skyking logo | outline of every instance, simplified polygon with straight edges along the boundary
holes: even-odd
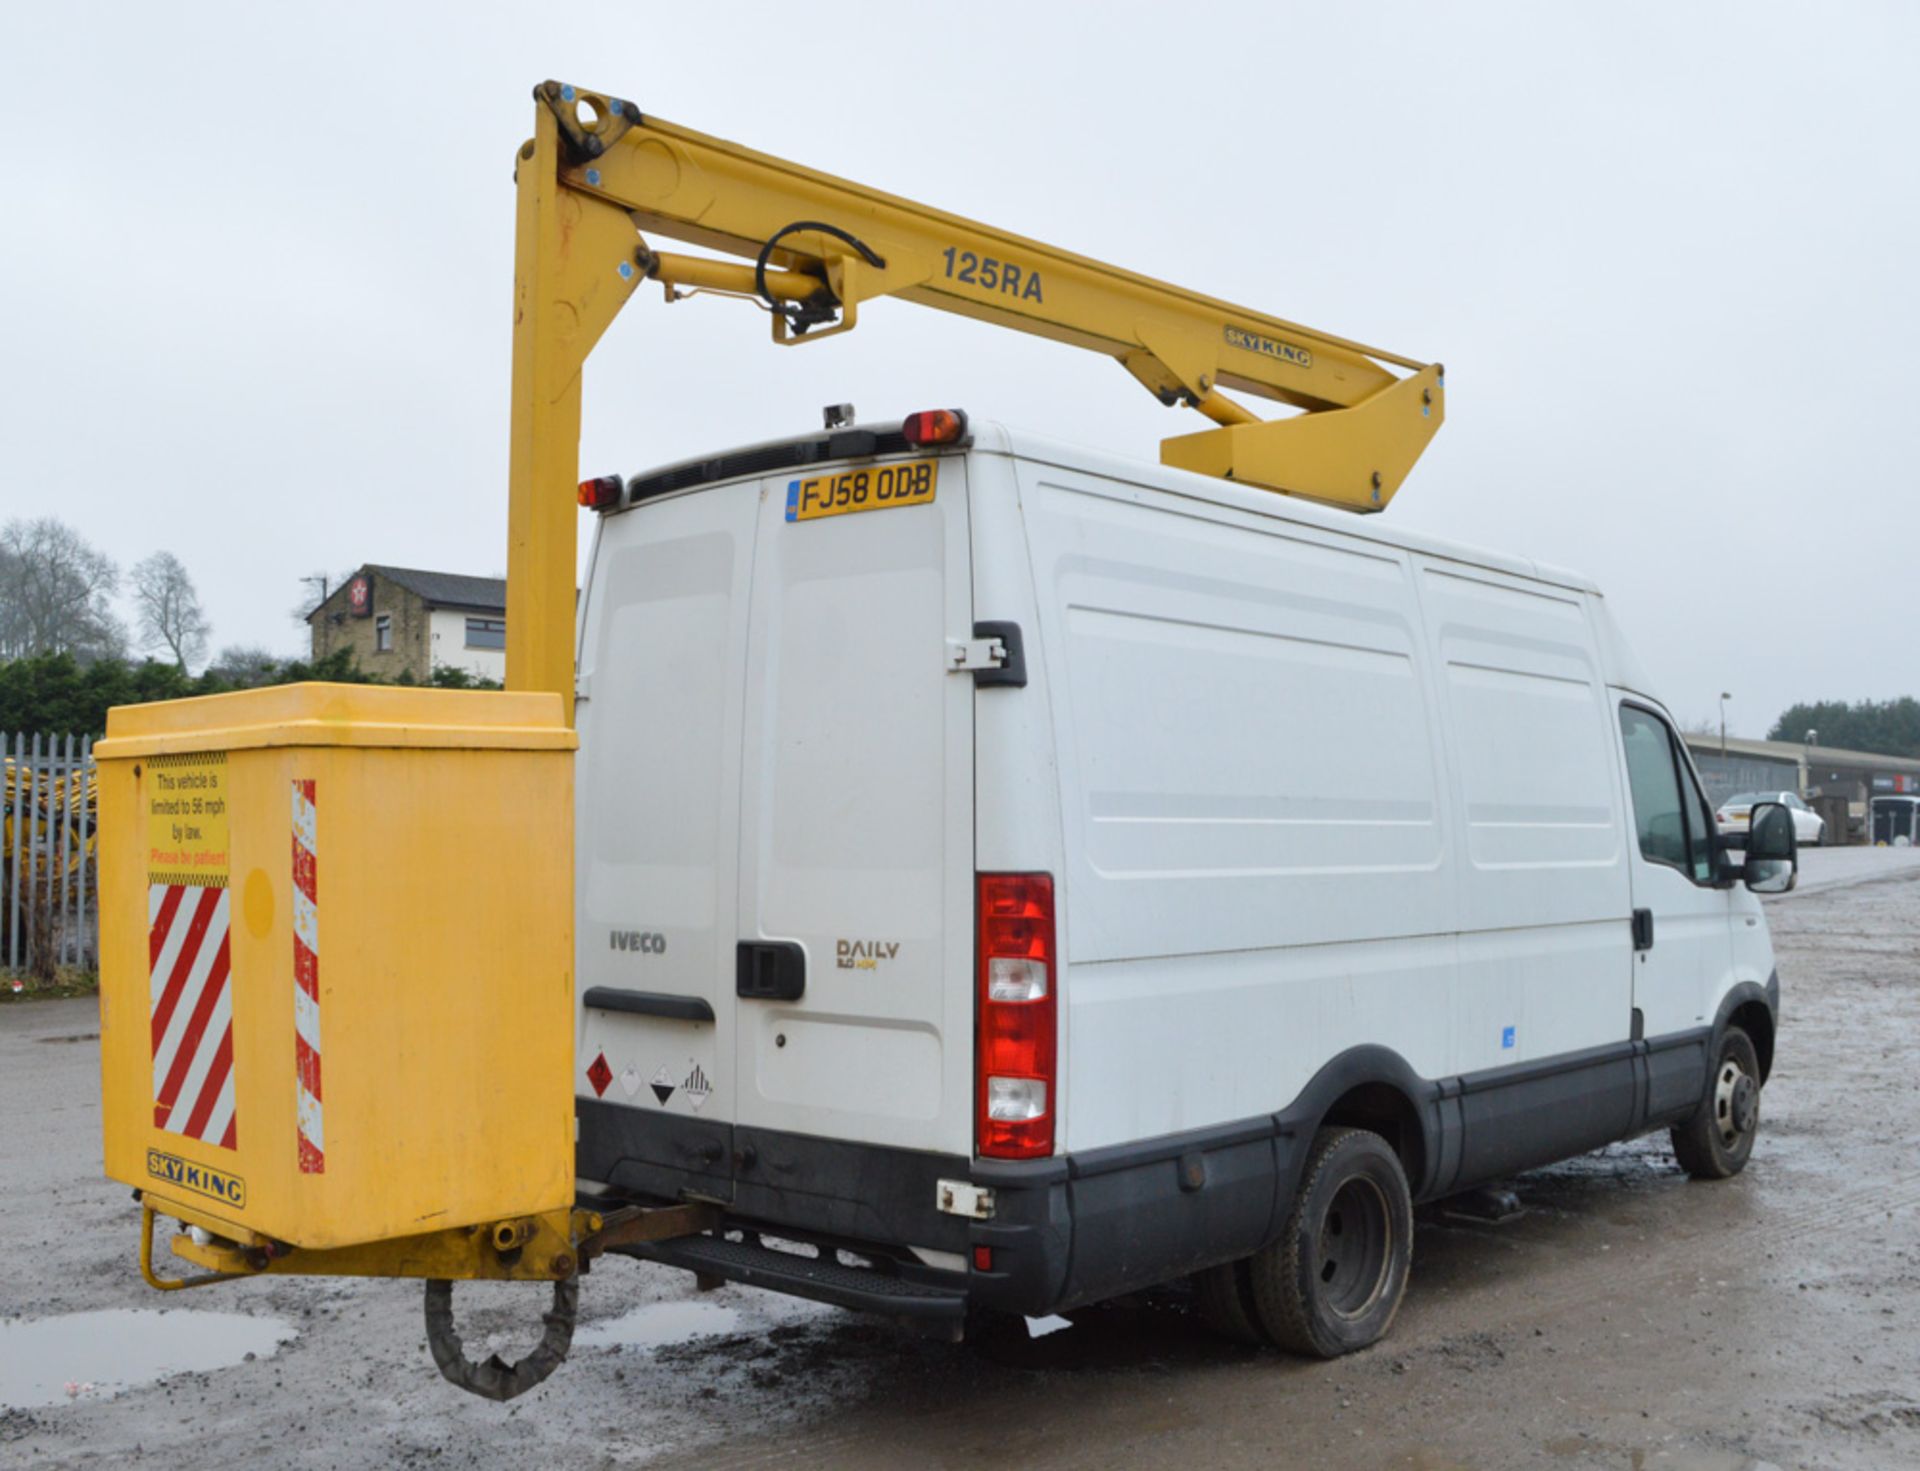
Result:
[[[1230,346],[1275,358],[1302,367],[1313,367],[1312,353],[1306,349],[1287,342],[1228,325],[1224,329],[1225,342]]]
[[[243,1180],[236,1175],[197,1164],[164,1152],[150,1149],[147,1153],[147,1167],[149,1175],[166,1184],[175,1185],[235,1208],[244,1208],[246,1201],[246,1188]]]

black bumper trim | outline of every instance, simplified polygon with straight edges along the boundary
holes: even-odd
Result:
[[[748,1281],[850,1306],[900,1313],[892,1279],[917,1280],[908,1247],[966,1255],[965,1285],[939,1289],[988,1308],[1032,1315],[1068,1310],[1252,1254],[1283,1230],[1314,1131],[1361,1089],[1377,1091],[1361,1121],[1372,1128],[1381,1088],[1400,1095],[1417,1121],[1415,1197],[1434,1199],[1644,1133],[1692,1113],[1707,1090],[1713,1029],[1699,1028],[1649,1039],[1629,1039],[1501,1069],[1425,1080],[1385,1047],[1358,1047],[1329,1061],[1286,1109],[1260,1117],[1042,1160],[996,1162],[688,1119],[652,1109],[580,1099],[579,1173],[624,1195],[674,1199],[689,1193],[724,1203],[735,1228],[815,1239],[892,1259],[892,1268],[846,1281],[833,1263],[723,1251]],[[937,1209],[941,1179],[967,1180],[995,1191],[992,1218],[976,1221]],[[687,1257],[717,1247],[659,1243],[632,1254],[728,1277]],[[1766,992],[1749,983],[1728,997],[1722,1012]]]

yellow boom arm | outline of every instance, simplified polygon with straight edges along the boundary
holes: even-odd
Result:
[[[1364,512],[1387,504],[1445,417],[1442,369],[1200,295],[651,118],[629,102],[548,81],[536,89],[536,132],[518,158],[507,654],[509,686],[572,695],[577,462],[583,361],[641,281],[659,281],[669,294],[699,289],[762,298],[771,308],[774,341],[792,346],[852,329],[860,302],[887,294],[1109,355],[1165,403],[1193,406],[1218,426],[1163,441],[1164,463]],[[1302,409],[1290,418],[1263,421],[1222,392],[1223,387]],[[643,231],[748,259],[751,263],[655,251]]]

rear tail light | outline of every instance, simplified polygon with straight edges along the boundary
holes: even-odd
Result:
[[[911,414],[902,422],[902,436],[910,445],[919,446],[950,444],[958,442],[965,436],[967,425],[965,412],[958,410],[933,410]]]
[[[619,501],[623,488],[622,478],[617,475],[608,475],[580,482],[577,491],[578,502],[581,507],[596,511],[605,510]]]
[[[1034,1158],[1053,1154],[1056,1097],[1057,975],[1053,886],[1048,874],[981,874],[977,876],[978,955],[977,1096],[976,1145],[981,1157]]]

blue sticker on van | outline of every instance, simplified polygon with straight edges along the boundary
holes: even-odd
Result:
[[[1503,1049],[1513,1049],[1516,1044],[1516,1027],[1508,1026],[1503,1029],[1501,1045]]]

